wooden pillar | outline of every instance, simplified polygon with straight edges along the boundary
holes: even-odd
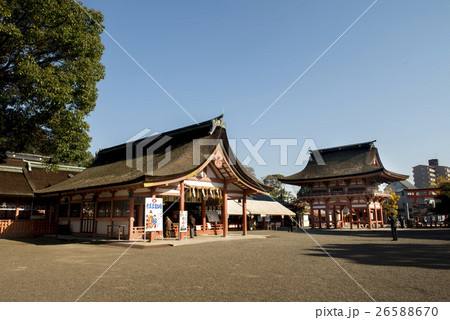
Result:
[[[319,220],[318,218],[319,224],[319,229],[322,229],[322,222],[321,224],[322,212],[321,214],[322,210],[323,209],[318,209],[318,216]]]
[[[363,228],[366,227],[367,221],[367,206],[365,209],[361,209],[362,226]]]
[[[356,210],[355,208],[357,220],[357,227],[359,230],[360,226],[360,222],[361,224],[360,220],[361,216],[360,215],[360,209],[357,208]]]
[[[353,229],[353,210],[351,200],[349,200],[348,203],[348,208],[350,215],[350,228]]]
[[[114,202],[114,198],[113,200],[115,193],[116,192],[111,192],[111,204],[110,221],[111,229],[114,222],[113,223],[113,218]]]
[[[333,221],[334,227],[336,230],[337,226],[337,217],[336,210],[336,206],[333,206]]]
[[[246,193],[245,191],[243,192],[242,207],[243,212],[242,219],[242,223],[243,235],[246,236],[247,234],[247,208],[246,197]]]
[[[68,204],[67,209],[67,215],[69,227],[71,222],[70,216],[71,218],[71,197],[67,199],[68,203],[66,204]]]
[[[370,209],[370,204],[368,201],[367,206],[367,212],[368,228],[371,229],[372,229],[372,217]]]
[[[92,236],[95,236],[93,235],[97,234],[97,225],[98,207],[98,194],[94,194],[94,217],[93,225],[94,223]]]
[[[185,209],[185,202],[184,191],[185,183],[186,182],[182,181],[180,183],[180,190],[179,207],[179,211],[184,211]]]
[[[223,196],[222,218],[223,222],[223,235],[225,238],[228,234],[228,206],[227,202],[228,198],[227,193],[227,185],[225,180],[224,179]]]
[[[19,203],[20,202],[16,201],[15,217],[15,218],[13,219],[17,221],[19,218]]]
[[[313,203],[311,201],[310,206],[310,225],[311,223],[310,227],[314,229],[315,227],[315,219],[313,207]]]
[[[384,227],[384,218],[383,214],[384,216],[383,210],[382,203],[380,203],[380,213],[381,223],[381,227]]]
[[[330,208],[328,204],[326,204],[325,211],[326,217],[325,215],[326,220],[325,218],[326,222],[326,228],[329,229],[330,227],[330,223],[329,210]]]
[[[375,224],[375,228],[378,228],[378,211],[376,205],[376,203],[374,203],[374,212]]]
[[[206,202],[204,198],[203,193],[201,193],[201,206],[202,224],[202,229],[205,234],[207,230],[206,215]],[[199,192],[201,192],[200,190]]]
[[[83,212],[84,200],[85,196],[83,193],[82,198],[80,205],[80,224],[79,233],[83,232],[82,231],[83,219]]]

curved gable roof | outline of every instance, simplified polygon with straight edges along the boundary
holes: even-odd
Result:
[[[156,185],[172,180],[184,177],[194,172],[205,164],[221,142],[227,141],[225,126],[222,115],[208,121],[155,135],[102,150],[98,154],[92,165],[74,177],[57,185],[39,191],[36,193],[46,194],[84,190],[131,184],[142,182],[151,183]],[[252,178],[237,160],[233,166],[239,174],[239,178],[249,182],[254,189],[264,191],[263,185],[255,184]],[[201,161],[194,161],[194,142],[198,139],[204,139],[204,144],[201,148],[201,153],[206,156],[199,159]],[[228,157],[236,157],[230,149],[225,148]]]
[[[377,175],[386,182],[402,180],[406,180],[408,176],[399,174],[386,170],[382,163],[377,149],[374,145],[374,141],[357,144],[348,145],[325,149],[313,150],[310,158],[304,170],[289,176],[279,179],[282,183],[295,184],[311,182],[322,180],[344,179],[359,176],[370,176]],[[324,161],[323,165],[318,164],[314,156],[317,151]]]

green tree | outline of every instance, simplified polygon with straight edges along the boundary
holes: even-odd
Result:
[[[255,169],[253,167],[246,165],[244,165],[244,167],[250,175],[253,178],[257,181],[259,180],[256,178]]]
[[[52,164],[61,162],[79,164],[89,158],[88,150],[91,139],[88,134],[89,126],[85,119],[94,109],[97,97],[96,83],[104,78],[104,67],[100,62],[104,47],[101,42],[102,27],[97,24],[103,22],[103,16],[100,12],[80,6],[72,0],[0,0],[0,157],[7,151],[36,153],[51,157]]]
[[[434,213],[442,215],[446,215],[450,214],[450,182],[445,182],[440,185],[440,188],[442,192],[442,193],[434,198],[437,200],[436,203],[434,210]]]
[[[278,179],[284,177],[283,175],[279,174],[274,174],[266,176],[263,180],[264,184],[273,188],[271,192],[270,193],[272,196],[277,198],[283,201],[290,202],[294,197],[291,192],[286,191],[283,185]]]

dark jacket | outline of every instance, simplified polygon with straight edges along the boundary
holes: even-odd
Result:
[[[194,216],[191,215],[189,219],[189,225],[190,227],[194,227],[196,226],[196,222]]]
[[[391,215],[390,217],[389,215],[389,220],[391,224],[391,229],[396,229],[397,227],[397,218],[395,216]]]
[[[166,218],[164,221],[164,226],[167,230],[168,229],[172,228],[172,224],[173,224],[169,217],[167,215]]]

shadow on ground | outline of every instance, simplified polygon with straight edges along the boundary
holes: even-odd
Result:
[[[392,239],[390,228],[376,229],[369,230],[341,229],[318,229],[306,228],[305,231],[312,235],[316,234],[321,235],[344,236],[349,236],[371,238],[386,238],[386,240]],[[438,229],[405,229],[397,228],[399,239],[415,239],[438,240],[446,240],[450,241],[450,229],[446,228]],[[303,232],[301,229],[296,232]]]
[[[17,242],[35,245],[41,246],[54,245],[62,245],[70,243],[89,244],[103,244],[106,242],[102,241],[93,239],[90,237],[83,238],[79,237],[75,238],[59,238],[51,237],[35,236],[37,237],[17,238],[0,238],[2,239]]]
[[[414,267],[437,269],[450,269],[450,252],[448,246],[440,244],[436,245],[430,244],[423,244],[419,245],[411,244],[402,244],[399,242],[394,242],[391,244],[352,244],[324,245],[323,247],[333,258],[346,259],[358,264],[391,266]],[[318,248],[312,249],[313,253],[307,254],[313,256],[320,256],[329,259],[328,255],[322,250]]]

